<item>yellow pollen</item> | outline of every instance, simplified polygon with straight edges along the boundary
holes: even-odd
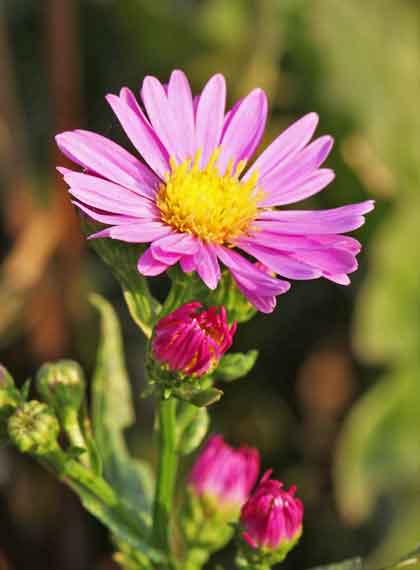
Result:
[[[234,160],[231,160],[224,175],[221,175],[216,165],[220,152],[219,147],[212,154],[206,167],[201,170],[199,166],[201,151],[196,152],[193,162],[189,159],[178,165],[171,159],[171,170],[166,176],[166,181],[160,185],[156,202],[161,214],[162,220],[178,231],[195,235],[205,241],[220,244],[230,243],[250,229],[258,209],[257,204],[264,194],[257,188],[258,173],[254,172],[247,181],[240,181],[239,177],[246,166],[246,161],[240,161],[234,170]]]

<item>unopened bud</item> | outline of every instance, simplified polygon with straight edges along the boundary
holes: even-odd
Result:
[[[152,349],[155,359],[166,366],[171,372],[179,372],[191,377],[199,377],[210,372],[216,367],[224,353],[230,348],[236,328],[236,322],[229,327],[225,307],[215,307],[205,310],[199,302],[190,302],[180,307],[160,320],[156,325],[152,342]]]
[[[265,474],[254,492],[242,508],[240,520],[241,534],[241,543],[240,556],[249,566],[257,568],[269,568],[273,565],[283,561],[289,551],[295,546],[301,535],[302,531],[303,503],[295,496],[296,488],[292,487],[288,490],[284,489],[283,484],[270,478],[271,473],[269,469]]]
[[[40,394],[47,403],[61,416],[67,408],[74,408],[77,412],[80,408],[85,394],[85,381],[83,372],[80,366],[77,362],[70,360],[61,360],[54,363],[47,363],[42,366],[38,372],[37,377],[37,387]]]
[[[23,453],[30,453],[36,455],[44,455],[56,448],[60,429],[58,421],[56,417],[52,412],[47,405],[38,401],[31,401],[24,404],[19,408],[15,412],[8,420],[8,430],[9,436],[13,444]]]

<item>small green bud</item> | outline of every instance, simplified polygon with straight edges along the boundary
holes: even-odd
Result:
[[[70,360],[61,360],[54,363],[47,363],[42,366],[38,372],[37,377],[37,385],[38,391],[44,400],[61,416],[69,407],[79,411],[85,394],[85,381],[83,372],[80,366],[77,362]]]
[[[4,366],[0,364],[0,444],[7,442],[8,438],[7,427],[7,423],[9,418],[20,404],[22,400],[20,392],[15,386],[13,378]]]
[[[58,421],[56,417],[46,404],[34,400],[23,404],[8,420],[8,430],[9,436],[13,444],[23,453],[30,453],[36,455],[44,455],[56,448],[60,429]]]

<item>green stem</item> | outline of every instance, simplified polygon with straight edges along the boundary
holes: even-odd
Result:
[[[86,467],[90,467],[90,460],[88,452],[88,447],[86,443],[85,438],[81,429],[78,416],[78,412],[72,407],[68,407],[63,415],[62,423],[71,445],[75,447],[82,448],[86,450],[81,456],[80,459]]]
[[[169,555],[170,551],[170,544],[169,529],[171,509],[176,477],[177,464],[176,443],[176,399],[170,398],[165,400],[161,400],[159,406],[159,452],[158,475],[155,494],[153,530],[153,544],[165,553]]]

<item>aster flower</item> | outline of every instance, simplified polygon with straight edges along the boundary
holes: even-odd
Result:
[[[204,499],[213,504],[216,509],[238,514],[241,507],[247,499],[257,479],[259,470],[259,452],[255,449],[243,446],[238,449],[234,449],[226,443],[220,435],[212,435],[194,465],[188,479],[188,484],[193,494]]]
[[[319,119],[314,112],[304,116],[280,135],[248,169],[248,163],[262,139],[267,115],[267,99],[263,90],[256,89],[225,112],[226,90],[224,77],[219,74],[212,77],[198,96],[193,97],[187,77],[181,71],[175,70],[166,86],[153,77],[145,77],[141,91],[142,109],[131,91],[124,87],[118,95],[108,95],[107,100],[143,162],[107,138],[85,130],[66,132],[57,136],[56,141],[63,153],[85,170],[80,172],[59,168],[79,209],[91,218],[109,226],[90,237],[116,239],[131,243],[150,243],[138,261],[138,271],[145,276],[156,276],[179,262],[183,272],[196,272],[210,289],[215,289],[221,276],[221,264],[229,270],[240,290],[255,307],[263,312],[271,312],[275,306],[276,296],[287,291],[291,285],[284,279],[275,278],[275,274],[287,279],[312,279],[322,277],[344,285],[350,283],[348,275],[357,268],[356,256],[360,249],[359,241],[340,234],[356,229],[364,223],[363,215],[373,209],[373,201],[367,201],[329,210],[303,211],[276,209],[316,194],[333,180],[334,172],[320,167],[330,152],[333,142],[330,136],[322,136],[309,144]],[[265,265],[270,272],[262,271],[249,257]]]
[[[241,510],[240,522],[243,538],[246,543],[245,556],[252,558],[262,556],[271,558],[271,563],[280,562],[291,548],[295,545],[302,532],[303,505],[301,501],[295,497],[296,487],[292,487],[287,491],[283,488],[283,484],[279,481],[270,479],[271,471],[270,469],[264,475],[256,489]]]
[[[229,327],[225,308],[212,307],[205,311],[200,302],[190,302],[180,307],[160,320],[155,327],[152,343],[153,356],[160,362],[166,364],[171,371],[181,372],[189,376],[199,377],[210,371],[216,366],[223,355],[231,346],[236,328],[236,322]]]

